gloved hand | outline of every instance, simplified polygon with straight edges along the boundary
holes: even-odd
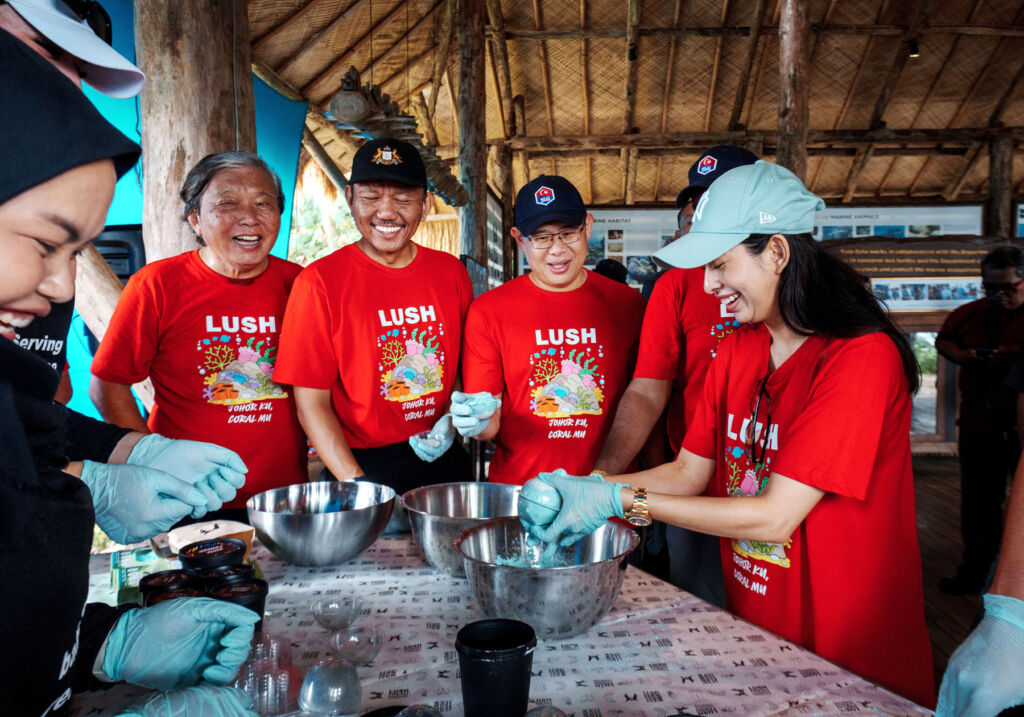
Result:
[[[191,512],[195,506],[205,506],[206,497],[196,487],[162,471],[135,465],[98,463],[86,460],[83,465],[81,478],[91,491],[97,525],[114,541],[123,544],[141,541],[168,529]]]
[[[208,512],[220,509],[225,502],[234,498],[238,489],[244,485],[247,468],[239,456],[233,451],[211,443],[170,439],[158,434],[150,434],[140,439],[127,459],[126,464],[145,466],[163,471],[197,487],[206,497],[205,505],[193,505],[192,518],[200,518]]]
[[[490,419],[500,407],[501,399],[487,392],[468,394],[458,391],[452,393],[450,411],[453,417],[451,422],[461,435],[468,438],[478,435],[485,429]]]
[[[422,438],[417,434],[409,438],[409,444],[417,456],[425,462],[432,462],[436,460],[450,449],[454,440],[455,432],[452,427],[452,417],[450,413],[446,413],[431,427],[428,438]]]
[[[251,695],[236,687],[201,685],[183,689],[153,694],[143,702],[129,707],[117,716],[122,717],[257,717],[257,713],[253,710],[253,701]]]
[[[983,599],[985,616],[980,623],[954,653],[943,676],[936,713],[938,717],[960,716],[971,717],[983,717],[995,715],[1012,706],[1024,705],[1024,682],[1021,678],[1021,666],[1024,661],[1024,601],[996,594],[984,594]]]
[[[107,637],[102,669],[111,679],[163,690],[194,685],[201,679],[217,684],[230,684],[247,655],[259,614],[240,605],[207,598],[179,598],[145,608],[130,610],[123,615]]]
[[[620,496],[622,484],[604,482],[597,473],[586,477],[577,477],[566,474],[564,470],[560,469],[552,473],[543,473],[536,478],[555,488],[562,497],[562,505],[553,522],[547,527],[533,526],[529,532],[550,545],[568,546],[602,526],[611,516],[623,517],[624,513]]]

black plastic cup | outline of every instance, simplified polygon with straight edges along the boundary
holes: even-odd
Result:
[[[505,619],[489,619],[475,622],[461,628],[457,634],[455,646],[459,656],[464,713],[468,717],[483,715],[490,717],[522,717],[528,708],[532,661],[537,640],[533,627],[520,621]]]
[[[268,592],[268,583],[262,579],[252,578],[250,579],[224,583],[210,589],[208,593],[209,597],[220,600],[234,603],[249,608],[258,614],[260,619],[255,626],[255,631],[262,630],[265,603]]]

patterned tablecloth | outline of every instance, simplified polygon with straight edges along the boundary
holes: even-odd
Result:
[[[534,656],[530,706],[550,704],[578,717],[611,717],[619,715],[736,714],[813,715],[860,713],[903,715],[930,714],[927,710],[872,684],[803,649],[630,566],[615,606],[600,623],[583,635],[563,641],[540,641]],[[314,622],[309,605],[319,597],[354,594],[364,599],[362,622],[379,624],[386,635],[382,651],[370,665],[359,667],[364,712],[390,705],[430,704],[446,715],[462,715],[461,690],[454,641],[459,627],[483,617],[467,581],[431,569],[409,537],[380,539],[358,558],[340,567],[308,568],[287,565],[258,545],[253,554],[271,586],[266,608],[265,632],[290,642],[293,662],[304,671],[327,652],[328,633]],[[72,715],[112,714],[141,695],[140,689],[119,686],[106,691],[75,696]],[[107,599],[108,560],[93,557],[91,599]]]

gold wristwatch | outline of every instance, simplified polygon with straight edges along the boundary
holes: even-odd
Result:
[[[634,488],[634,495],[631,509],[624,516],[627,521],[632,525],[638,527],[646,527],[652,524],[647,504],[647,489],[642,487]]]

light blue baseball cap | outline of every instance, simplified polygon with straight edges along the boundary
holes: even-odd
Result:
[[[655,258],[669,265],[681,268],[690,268],[702,266],[725,253],[752,234],[799,234],[813,232],[815,212],[825,207],[824,201],[806,189],[801,181],[790,171],[779,165],[760,160],[755,163],[731,169],[713,182],[695,208],[691,231],[655,253]]]

